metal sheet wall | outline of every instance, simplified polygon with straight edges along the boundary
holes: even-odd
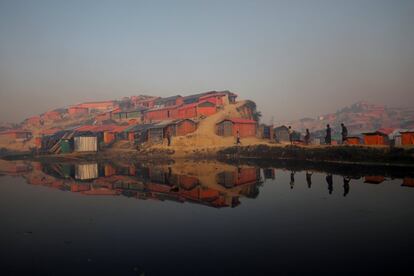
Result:
[[[86,137],[82,136],[80,137],[76,137],[74,138],[75,150],[77,152],[89,152],[94,151],[96,152],[98,148],[97,141],[97,137]]]

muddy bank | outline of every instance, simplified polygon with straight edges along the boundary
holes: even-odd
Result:
[[[313,147],[311,148],[295,146],[275,147],[263,145],[254,146],[230,147],[217,152],[217,157],[221,160],[260,160],[264,161],[283,160],[289,160],[325,163],[333,163],[342,165],[347,163],[352,164],[395,166],[401,166],[414,167],[414,149],[406,150],[399,148],[381,148],[367,147],[345,146],[319,147]]]

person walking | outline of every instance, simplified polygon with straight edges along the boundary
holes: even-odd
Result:
[[[331,145],[331,128],[329,124],[327,124],[326,133],[325,140],[325,144],[330,145]]]
[[[293,144],[293,131],[290,125],[288,128],[289,140],[291,144],[292,146]]]
[[[310,134],[309,129],[306,129],[306,133],[304,138],[305,140],[305,145],[308,145],[310,142]]]
[[[341,130],[342,140],[342,144],[345,144],[347,139],[348,134],[348,130],[347,129],[343,123],[341,123],[341,127],[342,131]]]

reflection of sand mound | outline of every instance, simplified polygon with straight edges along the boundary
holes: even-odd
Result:
[[[185,136],[178,137],[174,137],[171,149],[180,151],[187,150],[192,150],[199,147],[208,148],[215,148],[231,146],[235,144],[235,137],[224,137],[216,135],[216,123],[227,118],[239,118],[243,116],[236,110],[245,104],[245,101],[241,101],[235,104],[228,104],[224,106],[224,108],[215,114],[202,119],[199,123],[196,131]],[[252,137],[250,138],[242,138],[242,145],[267,143],[265,141]],[[166,148],[165,142],[163,145],[157,145],[153,147],[159,147]]]

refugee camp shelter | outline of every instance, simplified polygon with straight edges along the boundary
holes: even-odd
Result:
[[[4,138],[12,140],[26,140],[31,138],[32,136],[32,132],[30,131],[18,129],[14,129],[16,130],[9,130],[0,132],[0,138]]]
[[[273,139],[273,131],[274,133],[273,127],[269,125],[261,124],[258,129],[258,137],[262,139]]]
[[[74,137],[74,151],[77,152],[97,152],[98,150],[98,138],[95,136],[76,136],[78,137]]]
[[[404,131],[400,132],[401,134],[401,144],[404,146],[410,145],[414,145],[414,130],[410,130],[412,131]]]
[[[363,133],[364,139],[364,144],[367,145],[388,145],[389,141],[388,136],[388,134],[378,131],[374,131],[376,132]]]
[[[124,131],[127,135],[129,141],[134,144],[140,144],[144,143],[148,141],[148,129],[155,125],[153,124],[137,124],[139,125],[134,125],[127,128]]]
[[[195,131],[197,127],[197,123],[195,121],[188,119],[184,119],[182,120],[175,120],[163,121],[159,123],[155,124],[148,128],[148,141],[152,143],[162,143],[163,139],[167,137],[167,133],[170,133],[171,136],[182,136],[186,135]]]
[[[159,98],[154,101],[154,105],[160,107],[166,107],[179,105],[183,104],[183,97],[179,95],[174,96],[162,98]]]
[[[201,116],[209,116],[214,114],[217,112],[217,108],[215,104],[210,102],[200,102],[202,103],[198,103],[186,104],[180,107],[178,107],[177,112],[177,117],[181,119],[191,118],[195,118]]]
[[[112,114],[111,118],[115,120],[120,120],[135,119],[139,119],[143,116],[143,112],[148,109],[147,108],[138,106],[134,108],[126,110],[119,110],[112,112]]]
[[[168,106],[166,107],[156,108],[148,110],[144,112],[144,121],[148,122],[157,121],[167,120],[172,119],[176,119],[178,118],[177,114],[179,114],[177,110],[178,106]]]
[[[276,137],[276,140],[279,142],[289,142],[289,134],[288,127],[284,125],[274,128],[274,132]]]
[[[221,121],[216,124],[216,131],[217,135],[222,136],[229,137],[227,136],[232,136],[236,137],[238,130],[241,138],[246,137],[252,137],[256,136],[257,126],[257,122],[253,120],[248,119],[236,118],[231,118],[229,119],[225,119]]]
[[[356,145],[360,144],[360,138],[356,136],[350,136],[346,138],[346,144],[351,145]]]
[[[89,109],[86,107],[74,106],[72,106],[68,108],[68,114],[71,116],[80,116],[89,114]]]

